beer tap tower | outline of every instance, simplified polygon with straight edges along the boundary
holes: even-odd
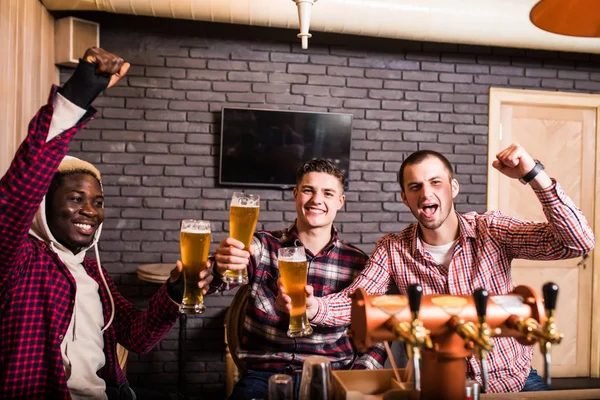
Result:
[[[362,288],[357,289],[352,296],[351,328],[348,333],[359,350],[364,350],[381,341],[398,340],[405,342],[410,363],[414,369],[412,381],[413,390],[418,392],[421,400],[443,399],[448,400],[464,400],[466,373],[466,358],[476,355],[482,374],[483,389],[487,391],[489,380],[488,376],[487,355],[494,350],[492,337],[513,337],[522,344],[531,345],[538,342],[544,357],[544,373],[546,383],[550,385],[551,345],[560,343],[563,336],[556,329],[554,317],[558,288],[555,283],[546,283],[543,288],[544,302],[529,286],[518,286],[511,293],[503,295],[490,295],[486,289],[476,289],[472,296],[452,295],[424,295],[421,285],[410,285],[406,295],[369,296]]]

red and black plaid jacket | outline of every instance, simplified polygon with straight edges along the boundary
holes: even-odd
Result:
[[[53,86],[48,104],[42,108],[30,123],[28,135],[20,147],[7,173],[0,182],[0,398],[55,399],[70,399],[63,365],[60,346],[72,315],[76,289],[75,280],[57,255],[43,242],[28,235],[34,216],[60,163],[67,151],[69,141],[91,118],[96,110],[90,109],[77,125],[65,131],[46,144],[46,140],[53,112],[53,100],[57,90]],[[106,364],[98,373],[108,384],[118,385],[127,381],[117,362],[116,353],[117,342],[134,352],[147,353],[171,328],[178,316],[178,306],[168,298],[165,284],[152,299],[145,313],[138,310],[118,293],[114,284],[103,270],[115,302],[115,318],[113,324],[103,333]],[[83,266],[98,285],[106,325],[111,313],[109,296],[101,279],[96,261],[86,258]]]

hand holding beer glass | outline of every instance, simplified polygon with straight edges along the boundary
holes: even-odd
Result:
[[[202,289],[198,285],[200,278],[200,274],[206,267],[211,240],[211,229],[209,221],[197,220],[182,220],[180,238],[180,244],[181,258],[183,266],[184,290],[184,294],[182,302],[180,306],[180,313],[187,314],[200,314],[204,312],[205,308],[203,301]]]
[[[247,194],[243,192],[233,192],[230,208],[230,237],[244,243],[244,250],[250,252],[250,247],[258,219],[260,207],[259,204],[260,199],[259,195],[253,194]],[[233,271],[231,270],[226,271],[224,277],[225,282],[230,283],[243,285],[248,283],[248,276],[247,269]]]
[[[307,284],[307,276],[308,272],[306,256],[304,247],[286,247],[278,249],[278,263],[282,284],[286,293],[291,299],[290,321],[287,333],[288,337],[302,337],[311,335],[313,331],[309,323],[306,313],[306,296],[305,287]]]

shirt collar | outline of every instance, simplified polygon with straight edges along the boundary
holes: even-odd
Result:
[[[462,237],[474,239],[476,238],[476,232],[474,228],[471,224],[469,224],[468,220],[465,218],[459,213],[455,211],[458,218],[460,231],[459,234],[459,238]]]
[[[454,211],[457,216],[459,223],[459,234],[458,238],[461,242],[465,242],[463,238],[469,238],[473,239],[477,236],[475,230],[461,214],[456,211]],[[423,255],[423,244],[418,234],[419,230],[419,223],[413,223],[410,228],[412,231],[409,236],[412,238],[412,242],[411,251],[414,258],[419,254]]]
[[[292,245],[297,246],[304,246],[300,239],[298,233],[297,225],[296,224],[296,219],[286,230],[284,236],[281,241],[283,245],[284,244]],[[331,239],[327,246],[320,253],[326,253],[330,251],[340,241],[338,233],[336,228],[332,224],[331,235]],[[308,249],[305,250],[310,253]]]

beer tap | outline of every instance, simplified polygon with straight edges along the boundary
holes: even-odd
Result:
[[[489,295],[488,291],[482,288],[474,290],[473,295],[474,301],[478,317],[478,335],[479,341],[476,341],[476,354],[481,366],[483,388],[484,392],[488,392],[489,372],[487,361],[487,353],[492,350],[492,345],[490,337],[490,330],[486,321],[487,305]]]
[[[404,338],[407,345],[407,353],[413,364],[414,374],[413,376],[414,390],[421,391],[421,373],[420,368],[421,352],[421,348],[431,348],[433,347],[428,330],[425,329],[423,323],[419,318],[419,313],[423,291],[422,285],[414,284],[409,286],[407,292],[411,316],[411,321],[410,326],[398,326],[398,329],[405,331],[399,335]]]
[[[545,382],[549,387],[551,384],[551,376],[550,372],[551,364],[551,350],[552,344],[559,344],[564,336],[556,329],[555,318],[555,310],[559,287],[554,282],[548,282],[543,287],[543,293],[546,315],[546,319],[542,328],[543,335],[539,338],[541,351],[544,356],[544,376]]]
[[[550,282],[543,285],[543,293],[546,315],[546,319],[542,325],[533,318],[528,318],[524,320],[519,319],[517,316],[513,315],[507,320],[507,326],[518,331],[529,341],[533,342],[537,340],[540,343],[541,351],[544,356],[544,374],[546,384],[550,385],[551,381],[550,373],[551,359],[551,348],[552,344],[558,344],[562,341],[563,335],[556,328],[555,319],[554,315],[558,293],[558,286],[554,283]]]

